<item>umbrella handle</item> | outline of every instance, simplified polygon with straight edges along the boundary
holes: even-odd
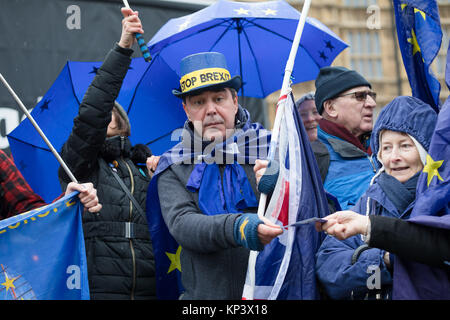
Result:
[[[141,33],[135,33],[135,36],[141,52],[143,57],[146,62],[150,62],[152,59],[148,48],[145,43],[145,41]],[[123,0],[123,3],[126,8],[131,9],[129,5],[127,0]]]
[[[146,62],[150,62],[152,59],[148,48],[145,43],[145,41],[141,33],[136,33],[135,36],[141,52],[143,57]]]

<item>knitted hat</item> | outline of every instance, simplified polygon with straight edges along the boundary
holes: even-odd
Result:
[[[205,52],[201,53],[193,54],[182,59],[180,63],[180,72],[181,76],[180,83],[180,88],[171,92],[176,96],[180,98],[188,94],[193,94],[207,88],[222,87],[229,87],[234,88],[237,92],[240,88],[242,83],[240,76],[236,76],[232,78],[227,68],[226,60],[223,54],[216,52]]]
[[[362,76],[357,72],[353,70],[350,70],[344,67],[336,66],[338,67],[325,67],[321,69],[315,83],[316,90],[315,95],[315,101],[319,114],[322,114],[324,109],[323,104],[325,101],[335,97],[341,93],[354,87],[365,86],[371,87],[370,83]]]

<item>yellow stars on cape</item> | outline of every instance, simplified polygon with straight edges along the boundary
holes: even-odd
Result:
[[[182,249],[181,246],[178,246],[176,253],[172,253],[166,252],[166,254],[170,260],[171,262],[171,263],[169,267],[168,274],[176,269],[178,269],[181,273],[181,269],[180,254]]]
[[[15,289],[14,282],[14,281],[18,279],[20,277],[17,277],[9,279],[8,275],[6,273],[4,274],[5,278],[5,282],[1,283],[6,289],[7,292],[10,289]]]
[[[241,236],[241,240],[246,240],[246,239],[245,235],[244,230],[249,221],[248,218],[246,218],[239,228]]]
[[[438,180],[444,181],[440,175],[438,171],[438,170],[442,165],[444,161],[445,160],[435,161],[433,160],[431,156],[427,154],[426,160],[426,164],[423,170],[423,172],[427,173],[427,187],[429,186],[434,176],[437,176]]]
[[[421,52],[421,49],[418,43],[417,38],[415,34],[414,30],[411,30],[411,32],[412,38],[408,38],[407,40],[411,45],[412,43],[413,49],[413,54],[414,56],[417,52]]]

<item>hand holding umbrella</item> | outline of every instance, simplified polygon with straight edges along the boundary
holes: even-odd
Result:
[[[135,36],[143,56],[146,62],[150,62],[152,58],[146,45],[142,35],[144,32],[142,28],[142,25],[138,16],[138,12],[131,9],[129,5],[127,0],[123,0],[125,7],[121,9],[123,15],[126,19],[123,23],[123,29],[122,36],[119,45],[125,48],[131,48],[134,41],[132,37]]]

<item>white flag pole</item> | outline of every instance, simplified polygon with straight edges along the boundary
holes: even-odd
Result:
[[[0,72],[0,79],[13,97],[19,106],[22,110],[43,139],[49,148],[69,177],[72,182],[79,183],[75,177],[70,170],[61,157],[47,138],[27,109],[17,95],[10,86]]]
[[[283,80],[282,87],[280,94],[280,98],[284,96],[289,93],[290,85],[290,80],[295,60],[300,42],[306,20],[308,13],[310,8],[311,0],[305,0],[298,25],[296,31],[289,57],[286,65],[285,72]],[[284,104],[280,104],[277,110],[272,131],[272,135],[271,139],[270,150],[268,157],[268,160],[273,160],[275,151],[278,144],[279,136],[279,132],[281,120],[284,112]],[[258,215],[263,216],[264,214],[267,195],[261,194],[258,210]]]
[[[311,4],[311,0],[305,0],[292,45],[286,66],[280,95],[280,99],[289,93],[290,89],[290,80],[295,60],[306,20]],[[275,118],[272,133],[268,159],[270,161],[274,159],[274,155],[278,145],[280,124],[284,113],[284,103],[280,103],[278,107]],[[250,253],[248,267],[248,274],[250,286],[244,289],[246,298],[249,299],[253,299],[254,295],[255,279],[255,270],[256,260],[258,253],[257,251],[251,251]],[[265,210],[267,198],[267,194],[261,193],[258,209],[258,216],[263,218]]]

